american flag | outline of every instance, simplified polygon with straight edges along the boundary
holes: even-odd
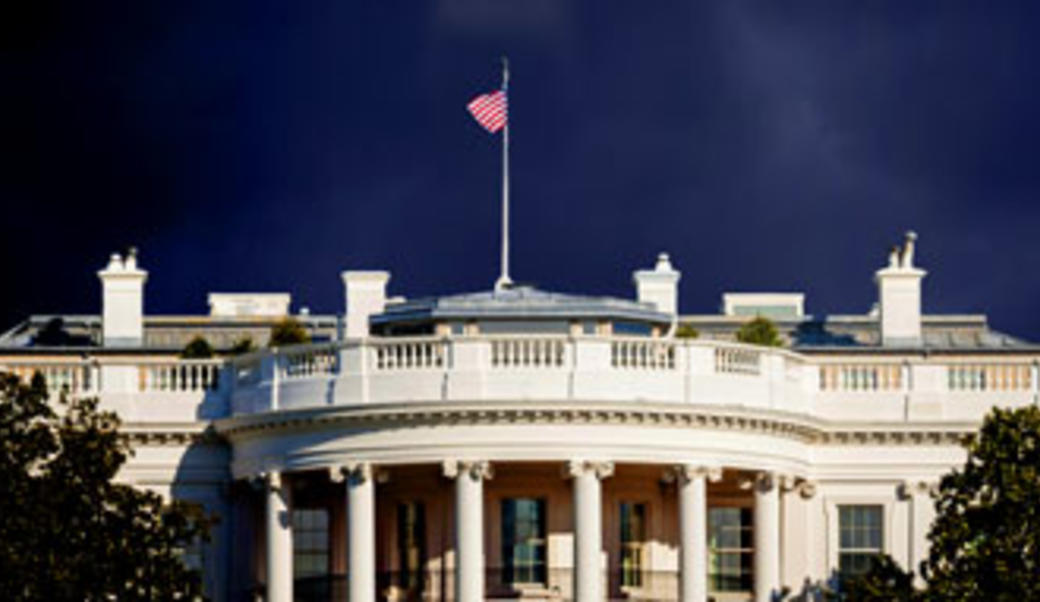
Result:
[[[479,95],[467,104],[467,108],[479,124],[491,133],[497,132],[506,126],[508,117],[508,106],[506,90],[502,89],[491,93]]]

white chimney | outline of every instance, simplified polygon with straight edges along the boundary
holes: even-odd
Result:
[[[676,314],[678,309],[678,292],[677,285],[680,279],[681,273],[675,270],[671,264],[667,253],[659,253],[654,270],[638,270],[633,273],[633,280],[637,290],[637,300],[641,302],[648,302],[653,303],[658,311],[671,314]]]
[[[345,337],[350,338],[369,336],[369,316],[383,312],[386,304],[386,287],[390,277],[390,273],[385,271],[344,271],[341,275],[344,283],[345,291],[345,308],[346,326]]]
[[[903,248],[893,247],[889,255],[889,262],[886,267],[876,272],[875,280],[878,285],[880,322],[882,344],[888,346],[917,346],[921,344],[921,282],[927,272],[913,265],[915,248],[916,234],[911,231],[907,232]]]
[[[148,273],[137,267],[136,249],[131,248],[124,259],[117,252],[112,255],[107,266],[98,272],[102,285],[102,342],[104,347],[140,347],[144,340],[143,317],[143,292]]]

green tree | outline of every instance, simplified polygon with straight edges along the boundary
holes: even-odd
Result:
[[[993,409],[986,418],[978,435],[967,444],[968,457],[963,468],[952,472],[941,479],[935,505],[937,514],[929,535],[930,549],[924,572],[928,600],[989,600],[994,602],[1040,600],[1040,407],[1030,406],[1016,409]]]
[[[250,336],[244,336],[236,341],[228,351],[229,354],[233,356],[238,355],[242,355],[254,351],[258,348]]]
[[[675,334],[676,338],[689,339],[694,339],[699,337],[699,331],[691,324],[686,323],[678,325]]]
[[[187,343],[181,353],[181,357],[185,359],[207,359],[214,357],[214,349],[206,339],[200,336],[196,336]]]
[[[778,347],[782,345],[782,340],[774,323],[767,318],[759,316],[741,325],[736,334],[737,341],[749,344],[773,347]]]
[[[912,573],[902,571],[890,558],[882,557],[867,574],[850,582],[843,596],[847,601],[899,600],[928,602],[967,601],[1021,602],[1040,599],[1040,407],[1031,406],[1014,409],[994,408],[984,421],[979,433],[966,443],[968,457],[963,468],[952,471],[941,479],[935,503],[936,517],[929,534],[930,548],[928,557],[920,566],[925,588],[916,592],[911,588]]]
[[[196,506],[181,502],[165,504],[159,495],[112,482],[113,478],[132,452],[128,440],[118,432],[119,420],[113,413],[99,411],[97,398],[69,399],[62,394],[57,412],[49,403],[45,380],[37,373],[28,386],[12,375],[0,373],[0,582],[0,599],[17,601],[192,600],[202,599],[201,576],[182,561],[185,548],[206,538],[212,521]]]
[[[290,317],[286,317],[272,326],[269,342],[269,346],[274,347],[309,343],[311,338],[309,333],[301,322],[294,318]]]

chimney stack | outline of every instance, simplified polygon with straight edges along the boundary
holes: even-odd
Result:
[[[682,274],[673,268],[667,253],[662,252],[658,256],[654,270],[638,270],[633,273],[633,280],[637,290],[637,301],[642,302],[648,302],[653,303],[658,311],[671,314],[676,314],[678,310],[678,292],[677,285]]]
[[[102,285],[102,343],[104,347],[139,347],[143,345],[144,338],[143,325],[143,292],[148,273],[138,268],[135,248],[131,247],[124,258],[117,253],[113,253],[107,266],[98,272]]]
[[[383,312],[386,304],[386,287],[390,277],[390,273],[385,271],[344,271],[341,275],[345,289],[345,319],[346,325],[345,334],[346,338],[356,338],[369,336],[369,316]]]
[[[875,279],[878,287],[879,299],[881,341],[883,346],[918,346],[922,344],[921,327],[921,283],[927,272],[914,266],[915,243],[917,236],[913,231],[908,231],[902,249],[897,245],[891,249],[887,266],[876,272]]]

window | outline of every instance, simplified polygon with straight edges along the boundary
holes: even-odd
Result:
[[[426,542],[425,535],[425,518],[424,505],[418,502],[400,503],[397,509],[397,531],[399,562],[399,574],[398,585],[406,590],[422,591],[424,582]]]
[[[711,591],[721,592],[742,591],[751,591],[753,575],[752,510],[748,508],[732,507],[709,508],[709,586]]]
[[[621,502],[620,507],[621,577],[621,585],[637,587],[643,585],[643,551],[646,538],[646,504],[640,503]]]
[[[294,509],[292,513],[293,543],[293,570],[295,579],[328,575],[329,559],[329,528],[328,511],[324,509]]]
[[[843,505],[838,507],[839,515],[839,572],[842,577],[859,575],[868,571],[875,558],[882,553],[882,505]]]
[[[543,499],[523,498],[514,498],[502,500],[502,539],[503,583],[546,583],[546,565],[545,504]]]

